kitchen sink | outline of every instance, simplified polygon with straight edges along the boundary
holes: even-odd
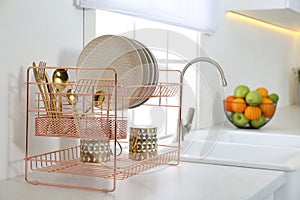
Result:
[[[244,130],[239,129],[235,130],[223,130],[218,132],[219,136],[214,136],[214,138],[218,138],[214,141],[230,143],[244,144],[248,144],[268,146],[275,146],[289,148],[299,148],[300,150],[300,136],[298,135],[292,135],[276,133],[268,132],[260,132],[256,130]],[[188,140],[198,141],[202,141],[207,140],[209,132],[206,130],[197,130],[191,132],[189,137]]]
[[[206,164],[213,164],[231,166],[246,167],[267,170],[277,170],[286,172],[286,184],[279,189],[275,194],[276,199],[281,199],[298,200],[300,197],[300,192],[298,188],[300,188],[300,136],[292,135],[283,135],[270,133],[266,133],[246,131],[233,131],[227,130],[219,132],[213,132],[207,133],[207,131],[198,130],[190,133],[190,135],[182,142],[181,161],[188,162],[194,162]]]
[[[183,161],[190,161],[206,163],[227,165],[249,167],[253,168],[268,169],[286,171],[295,171],[300,169],[300,149],[269,146],[256,145],[221,142],[216,143],[214,147],[209,154],[205,155],[201,154],[202,150],[207,144],[203,141],[198,141],[187,147],[183,150],[181,155]]]

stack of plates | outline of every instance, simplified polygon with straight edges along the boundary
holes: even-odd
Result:
[[[118,87],[117,92],[118,97],[126,97],[121,100],[118,98],[117,109],[121,109],[134,108],[139,106],[146,102],[152,94],[158,81],[158,68],[156,60],[152,53],[141,43],[133,39],[122,36],[109,35],[105,35],[94,39],[84,47],[78,59],[77,66],[83,68],[77,72],[77,82],[85,80],[105,80],[114,79],[114,75],[113,71],[105,70],[83,70],[88,67],[103,68],[112,68],[116,70],[117,74],[117,85],[126,87]],[[92,93],[100,89],[104,89],[105,93],[111,95],[111,103],[110,108],[115,108],[114,102],[115,98],[113,90],[109,90],[109,86],[104,88],[91,88],[84,93]]]

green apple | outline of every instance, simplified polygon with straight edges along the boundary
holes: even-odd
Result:
[[[246,95],[246,99],[245,99],[247,104],[255,106],[256,105],[260,104],[262,100],[262,95],[257,91],[251,91]]]
[[[247,86],[243,85],[238,85],[234,90],[234,97],[239,98],[245,98],[246,96],[250,90]]]
[[[239,127],[244,127],[248,124],[249,120],[247,119],[243,113],[239,113],[235,112],[237,113],[232,113],[231,117],[233,121],[234,124]]]
[[[272,103],[277,103],[279,99],[279,96],[275,93],[273,93],[269,95],[269,98],[274,102]]]
[[[255,120],[251,120],[250,122],[251,126],[255,128],[259,128],[266,124],[266,118],[262,115],[261,114],[260,118],[259,118]]]

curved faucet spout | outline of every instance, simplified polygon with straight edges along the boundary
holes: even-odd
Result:
[[[182,71],[180,80],[182,85],[184,77],[184,75],[187,69],[192,65],[197,62],[206,62],[210,63],[215,66],[218,70],[220,74],[222,82],[223,87],[227,86],[227,81],[226,81],[224,73],[220,65],[215,61],[207,57],[198,57],[188,62]],[[178,132],[178,134],[176,140],[177,142],[178,140],[180,146],[181,139],[183,142],[184,138],[184,134],[188,134],[185,132],[181,131],[182,129],[182,123],[181,112],[180,110],[179,115]],[[181,86],[180,93],[180,107],[182,107],[182,88]]]
[[[197,62],[206,62],[210,63],[216,67],[217,67],[218,71],[219,71],[221,76],[222,84],[224,87],[227,86],[227,81],[226,81],[224,73],[221,67],[217,62],[210,58],[206,57],[200,57],[196,58],[188,62],[182,71],[182,77],[183,77],[187,69],[192,65]]]

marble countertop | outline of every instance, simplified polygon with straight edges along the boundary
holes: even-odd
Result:
[[[117,182],[117,189],[111,193],[54,187],[38,185],[32,185],[25,182],[23,177],[17,177],[0,182],[0,200],[33,200],[37,199],[50,200],[64,200],[68,199],[77,200],[101,199],[112,200],[116,199],[129,200],[150,200],[171,199],[175,200],[180,199],[215,200],[225,199],[232,200],[263,200],[274,193],[281,185],[285,183],[285,173],[279,171],[261,170],[248,168],[230,167],[216,165],[189,163],[181,162],[179,166],[173,167],[162,167],[151,172],[146,172]]]

